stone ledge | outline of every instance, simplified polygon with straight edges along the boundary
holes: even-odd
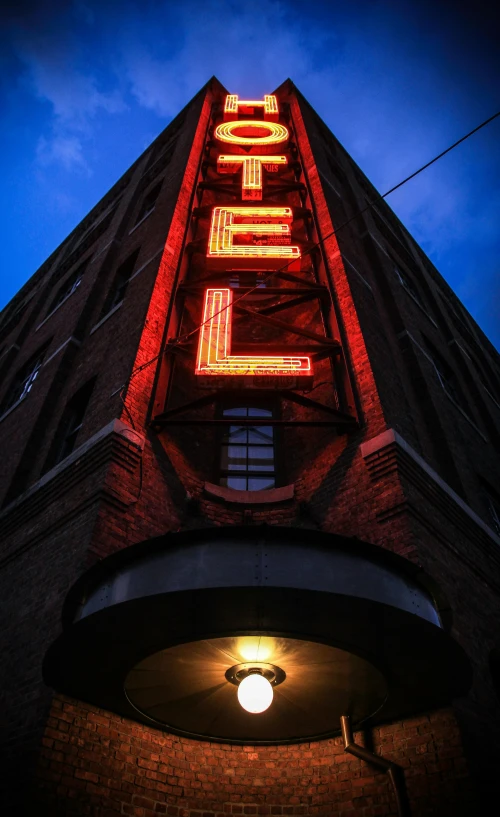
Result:
[[[241,491],[205,482],[204,487],[205,493],[229,503],[248,504],[269,504],[282,502],[294,499],[294,484],[292,484],[278,488],[256,491]]]
[[[424,473],[427,480],[431,480],[430,484],[440,488],[452,503],[458,508],[493,541],[496,545],[500,545],[500,538],[470,507],[404,439],[393,429],[391,428],[360,445],[361,455],[366,462],[370,471],[376,471],[376,464],[379,456],[392,446],[396,446]]]
[[[144,437],[121,420],[115,419],[73,451],[70,455],[45,474],[24,492],[0,511],[0,529],[4,538],[16,528],[45,509],[50,504],[81,482],[91,473],[102,467],[106,468],[112,460],[118,462],[125,470],[134,471],[137,460],[141,458],[145,442]]]

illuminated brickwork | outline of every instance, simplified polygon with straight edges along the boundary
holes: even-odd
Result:
[[[150,817],[165,813],[177,817],[222,817],[228,815],[343,815],[396,815],[395,801],[386,776],[344,752],[340,737],[320,743],[273,747],[232,746],[214,743],[198,743],[127,722],[100,710],[95,710],[68,699],[55,699],[43,742],[40,776],[52,814],[80,814],[98,804],[106,813]],[[466,814],[470,805],[469,788],[458,729],[452,712],[445,710],[373,730],[372,738],[376,751],[397,762],[407,771],[409,796],[416,814],[424,814],[432,805],[437,791],[443,796],[442,817]],[[79,752],[67,751],[79,745]]]

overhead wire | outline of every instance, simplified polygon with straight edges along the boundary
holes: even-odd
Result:
[[[500,110],[455,142],[383,194],[380,194],[349,218],[324,236],[304,251],[300,257],[309,255],[362,214],[371,209],[379,202],[400,188],[439,160],[484,127],[500,116]],[[123,394],[133,378],[177,346],[184,343],[201,329],[207,323],[228,309],[231,305],[227,304],[189,332],[176,338],[167,341],[167,346],[152,358],[134,369],[127,380],[119,390],[122,402],[125,406]],[[274,276],[286,271],[295,258],[276,270],[271,271],[260,279],[258,283],[232,301],[232,307],[261,287],[268,280]]]

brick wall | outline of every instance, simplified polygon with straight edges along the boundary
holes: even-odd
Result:
[[[388,817],[398,814],[388,777],[344,751],[341,738],[296,745],[258,747],[202,742],[181,738],[133,723],[58,695],[54,700],[44,737],[38,772],[40,787],[32,807],[39,813],[55,815],[129,815],[145,817],[167,814],[176,817],[220,817],[228,815],[336,815],[344,817],[384,815]],[[471,815],[472,793],[455,718],[451,710],[442,710],[378,728],[367,734],[355,733],[355,740],[403,766],[413,817],[424,815]]]

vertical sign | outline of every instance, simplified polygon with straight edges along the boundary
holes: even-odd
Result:
[[[263,206],[227,206],[213,207],[208,241],[207,258],[209,266],[216,269],[233,269],[240,264],[270,271],[300,258],[300,247],[291,244],[291,226],[293,215],[291,207]],[[227,153],[219,155],[217,161],[217,172],[221,174],[235,173],[242,169],[242,201],[262,199],[263,173],[274,173],[288,161],[287,156],[276,152],[276,146],[286,143],[289,137],[288,129],[278,122],[279,108],[275,95],[266,95],[263,100],[239,100],[238,95],[227,95],[224,109],[224,121],[214,130],[216,139],[239,150],[245,149],[244,153]],[[232,290],[220,287],[206,289],[195,372],[199,375],[256,375],[271,376],[294,375],[311,375],[311,360],[308,356],[279,355],[261,356],[231,355]],[[255,108],[263,108],[264,119],[238,119],[239,114],[255,116]],[[248,153],[256,147],[259,153]]]

